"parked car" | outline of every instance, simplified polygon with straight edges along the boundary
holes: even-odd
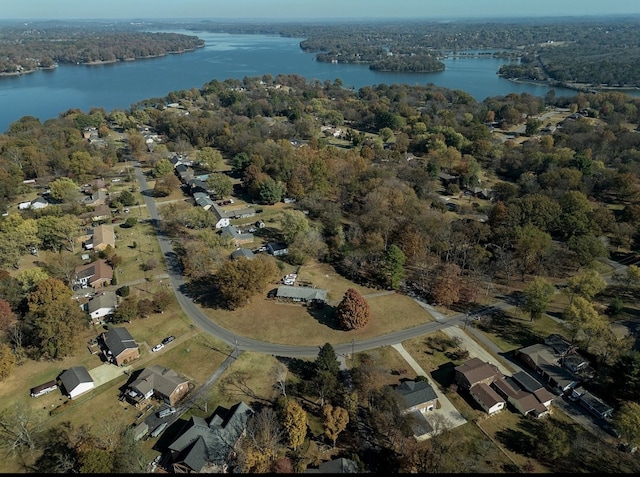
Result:
[[[156,352],[159,351],[164,348],[164,344],[163,343],[159,343],[161,344],[158,344],[152,348],[152,352]]]
[[[165,345],[169,344],[170,343],[175,340],[175,337],[173,336],[168,336],[162,340],[162,344]]]

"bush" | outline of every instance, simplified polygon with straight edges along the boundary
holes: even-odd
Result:
[[[117,276],[114,273],[113,277],[112,275],[111,284],[114,286],[118,284]]]
[[[116,291],[116,294],[122,297],[126,297],[130,295],[130,287],[126,285],[121,287]]]

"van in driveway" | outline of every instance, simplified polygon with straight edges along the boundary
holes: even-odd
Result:
[[[174,407],[171,407],[167,408],[160,410],[157,414],[159,418],[163,418],[173,414],[177,411],[176,410]]]

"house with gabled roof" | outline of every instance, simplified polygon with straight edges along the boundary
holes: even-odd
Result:
[[[122,327],[114,327],[101,334],[100,337],[103,346],[103,350],[107,360],[119,366],[129,363],[140,357],[139,347],[132,336],[126,328]]]
[[[308,302],[320,304],[323,304],[327,302],[327,290],[309,287],[282,285],[277,288],[275,297],[281,300],[299,302]]]
[[[506,402],[500,395],[485,382],[482,381],[472,385],[469,389],[469,393],[476,402],[487,414],[492,415],[504,409]]]
[[[228,409],[219,406],[208,420],[192,415],[190,419],[178,433],[177,438],[168,446],[171,466],[174,473],[228,473],[228,463],[233,455],[235,443],[245,434],[247,420],[255,412],[245,402],[240,402]]]
[[[230,226],[230,219],[234,217],[234,213],[226,211],[218,206],[214,203],[209,210],[213,213],[216,218],[216,222],[215,227],[217,229]]]
[[[304,470],[304,473],[318,473],[331,474],[354,473],[359,473],[358,465],[356,461],[345,458],[336,458],[322,463],[316,468],[308,468]]]
[[[529,367],[537,373],[548,383],[552,390],[560,394],[569,391],[580,383],[580,378],[575,375],[568,370],[560,365],[561,355],[556,352],[556,348],[543,343],[539,343],[517,350],[517,357]]]
[[[142,370],[138,376],[132,383],[128,385],[124,394],[126,399],[137,407],[144,405],[152,397],[165,403],[173,407],[189,392],[189,382],[173,370],[157,365],[153,365]]]
[[[104,291],[91,298],[87,304],[87,311],[93,321],[98,321],[102,318],[113,313],[117,309],[118,301],[116,294],[110,291]]]
[[[98,259],[90,263],[76,267],[72,281],[72,285],[80,287],[85,287],[90,286],[94,288],[98,288],[110,283],[113,277],[113,268],[102,259]]]
[[[425,380],[420,379],[418,380],[410,380],[404,381],[394,389],[396,397],[399,403],[401,409],[404,413],[416,411],[422,412],[431,411],[436,408],[438,401],[437,395],[431,385]]]
[[[114,227],[109,224],[103,224],[93,228],[93,234],[91,242],[93,249],[97,251],[101,251],[105,249],[109,246],[115,248],[115,236]]]
[[[524,416],[528,415],[532,415],[539,418],[546,416],[549,412],[549,406],[541,402],[535,394],[522,389],[514,379],[510,377],[505,377],[494,380],[492,387],[513,407]],[[546,401],[550,404],[550,400]]]
[[[245,248],[239,248],[232,252],[231,254],[231,258],[235,260],[238,260],[244,258],[251,260],[255,258],[255,255],[253,251],[249,249]]]
[[[193,195],[195,203],[199,206],[205,210],[209,210],[214,204],[214,202],[206,192],[195,192]]]
[[[70,399],[74,399],[79,396],[89,391],[94,388],[95,384],[88,371],[84,366],[75,366],[64,371],[59,377],[63,388]]]
[[[254,235],[251,233],[241,233],[234,225],[230,225],[222,228],[222,232],[221,234],[222,238],[228,239],[237,247],[243,244],[250,243],[254,241]]]
[[[480,383],[491,384],[496,378],[504,376],[495,365],[483,361],[476,357],[474,357],[455,367],[455,379],[458,386],[463,389],[468,390],[474,385]]]

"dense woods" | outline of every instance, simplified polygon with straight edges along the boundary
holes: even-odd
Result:
[[[0,26],[0,74],[12,74],[29,72],[41,68],[49,68],[59,64],[86,64],[98,62],[107,62],[124,61],[165,55],[171,53],[180,53],[204,46],[204,42],[196,37],[171,33],[155,33],[134,31],[117,25],[83,24],[48,24],[20,25],[20,27],[8,25]]]

